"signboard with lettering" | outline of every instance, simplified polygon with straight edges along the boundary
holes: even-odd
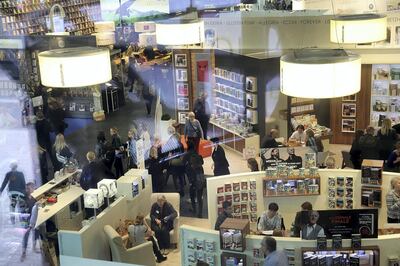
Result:
[[[331,210],[305,211],[301,213],[302,232],[301,236],[305,239],[312,239],[314,238],[309,236],[313,233],[316,238],[324,234],[328,238],[332,238],[332,235],[340,235],[344,238],[351,238],[351,234],[360,234],[362,238],[378,238],[378,209],[354,209],[352,210]]]

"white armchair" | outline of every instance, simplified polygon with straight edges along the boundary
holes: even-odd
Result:
[[[173,225],[174,229],[170,231],[170,243],[176,245],[176,247],[178,247],[179,239],[179,225],[180,225],[179,221],[180,215],[179,216],[180,206],[180,197],[179,193],[152,193],[151,198],[151,204],[155,203],[157,201],[157,197],[160,195],[164,195],[165,196],[167,201],[172,205],[177,212],[178,214],[174,221]],[[146,218],[148,222],[149,226],[150,224],[150,216],[147,216]]]
[[[152,242],[148,241],[144,243],[128,249],[124,245],[122,237],[116,232],[114,228],[109,225],[105,225],[104,230],[106,235],[111,249],[112,256],[112,260],[116,262],[128,263],[140,265],[156,266],[156,262],[152,246]]]

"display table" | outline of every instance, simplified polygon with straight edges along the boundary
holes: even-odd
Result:
[[[212,132],[212,136],[220,137],[220,140],[224,145],[226,147],[241,154],[247,150],[253,149],[255,154],[259,154],[260,138],[258,134],[252,133],[248,135],[250,136],[245,137],[240,135],[239,133],[234,131],[235,130],[228,129],[212,121],[210,121],[211,128]]]

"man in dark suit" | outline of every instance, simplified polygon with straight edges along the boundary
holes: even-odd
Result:
[[[164,255],[168,255],[166,250],[170,248],[170,237],[169,232],[173,229],[173,220],[178,216],[177,212],[173,207],[166,199],[164,195],[161,195],[157,197],[157,202],[152,205],[150,214],[151,222],[151,228],[155,233],[156,238],[157,238],[160,250],[162,250]]]
[[[266,136],[264,138],[261,145],[261,148],[276,148],[281,145],[283,144],[278,142],[275,139],[279,137],[279,131],[276,129],[271,129],[270,133]]]
[[[232,203],[229,201],[225,201],[222,203],[223,211],[223,212],[219,214],[219,215],[216,221],[215,226],[215,230],[220,230],[220,227],[222,224],[226,219],[227,218],[232,218]]]

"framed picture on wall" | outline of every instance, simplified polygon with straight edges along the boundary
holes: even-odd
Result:
[[[345,132],[354,133],[356,128],[356,120],[354,119],[342,119],[342,132]]]
[[[185,124],[187,119],[188,115],[189,112],[178,112],[178,120],[179,124]]]
[[[356,100],[356,94],[351,95],[342,97],[342,101],[355,102]]]
[[[342,116],[345,117],[356,117],[356,104],[352,103],[342,103]]]
[[[189,91],[188,84],[186,83],[177,83],[176,86],[177,95],[180,96],[189,96]]]
[[[185,83],[188,79],[187,74],[187,70],[185,69],[176,69],[176,81],[185,81]]]
[[[187,55],[185,54],[175,54],[175,67],[187,67]]]
[[[178,110],[189,110],[189,99],[187,98],[178,98],[177,100],[177,104]]]

